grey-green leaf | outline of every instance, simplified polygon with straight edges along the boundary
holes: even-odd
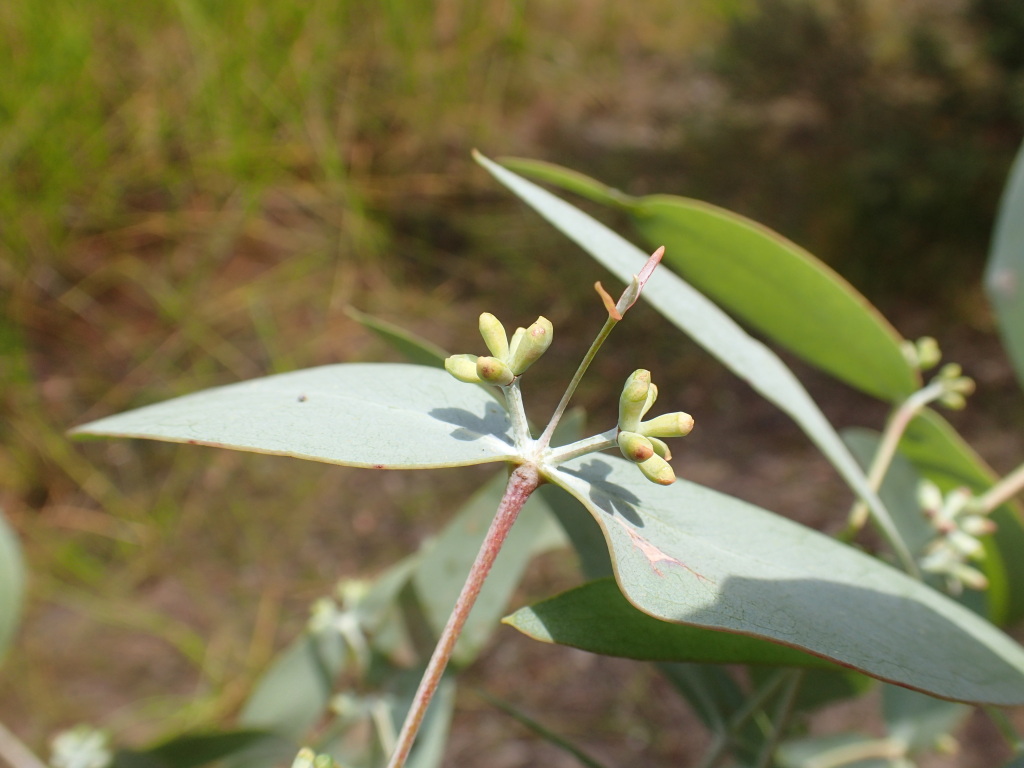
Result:
[[[603,529],[613,554],[617,580],[626,598],[641,610],[663,620],[752,635],[801,649],[888,681],[954,700],[1003,704],[1024,704],[1024,649],[992,625],[951,600],[876,559],[803,526],[736,499],[682,480],[669,487],[654,487],[628,462],[614,455],[572,459],[549,476],[588,507]]]
[[[0,509],[0,660],[1,662],[12,640],[19,621],[24,595],[25,577],[24,566],[17,537],[8,525]]]
[[[819,408],[790,370],[768,347],[752,337],[718,307],[680,278],[667,270],[659,269],[651,276],[642,294],[660,313],[765,397],[791,416],[817,445],[851,486],[872,508],[880,525],[908,569],[914,569],[913,561],[904,549],[884,507],[868,485],[863,473]],[[476,158],[491,174],[598,261],[627,283],[641,270],[648,256],[602,224],[559,198],[478,154]]]
[[[1024,388],[1024,145],[1022,145],[1010,173],[1000,206],[984,282],[987,294],[993,305],[1005,346],[1016,370],[1018,381]]]
[[[481,388],[460,382],[442,370],[417,365],[369,363],[331,365],[267,377],[212,389],[95,421],[72,430],[72,434],[134,437],[214,446],[380,469],[407,469],[468,465],[509,460],[515,456],[505,410]]]
[[[758,638],[662,621],[638,610],[625,599],[612,578],[589,582],[559,595],[520,609],[502,620],[537,641],[570,646],[598,654],[652,661],[695,662],[726,664],[757,664],[837,669],[837,665],[817,656]]]

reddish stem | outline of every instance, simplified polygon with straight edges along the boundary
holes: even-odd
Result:
[[[425,671],[388,763],[388,768],[401,768],[405,763],[430,702],[439,684],[466,621],[500,549],[527,499],[540,484],[539,472],[534,464],[523,464],[516,468],[510,476],[504,495],[447,623],[443,630]]]

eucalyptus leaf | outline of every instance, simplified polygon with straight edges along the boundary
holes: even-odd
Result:
[[[269,760],[260,760],[265,764],[272,764],[283,756],[292,757],[297,748],[276,734],[259,730],[237,730],[229,731],[180,735],[144,750],[123,750],[116,753],[110,768],[195,768],[244,754],[253,759],[261,752],[269,756]]]
[[[336,680],[346,664],[346,644],[340,635],[329,631],[314,633],[307,631],[280,654],[258,683],[254,691],[243,707],[238,720],[243,727],[270,731],[291,741],[296,745],[300,744],[308,730],[323,716],[334,690]]]
[[[25,571],[19,543],[16,536],[5,520],[3,512],[0,509],[0,662],[11,644],[20,619],[25,587]]]
[[[589,582],[559,595],[517,610],[502,621],[535,640],[569,646],[599,654],[651,661],[678,662],[699,662],[723,664],[755,664],[834,669],[841,667],[820,657],[755,637],[666,622],[640,611],[626,600],[612,578]]]
[[[444,361],[450,354],[430,341],[402,327],[356,309],[350,306],[345,311],[348,316],[372,332],[406,358],[409,363],[440,368],[444,368]]]
[[[1022,145],[1011,170],[1001,202],[984,279],[985,290],[994,308],[997,321],[1009,356],[1014,365],[1019,383],[1024,389],[1024,145]]]
[[[617,581],[627,599],[644,612],[662,620],[755,636],[800,649],[878,678],[953,700],[1000,704],[1024,704],[1024,649],[996,628],[963,607],[878,560],[805,527],[734,498],[682,480],[668,487],[652,487],[633,464],[614,455],[574,459],[550,473],[549,479],[570,492],[589,509],[603,529],[612,551]]]
[[[825,736],[817,736],[789,740],[780,746],[777,757],[779,768],[817,768],[821,766],[842,766],[842,768],[905,768],[906,762],[896,757],[891,758],[873,757],[881,752],[895,749],[887,741],[860,734],[842,733]],[[857,758],[865,755],[871,755],[872,757]]]
[[[331,365],[261,378],[208,390],[95,421],[72,430],[71,434],[134,437],[221,447],[379,469],[408,469],[456,466],[505,461],[515,456],[506,412],[483,388],[466,386],[441,369],[406,364],[368,363]]]
[[[665,246],[664,263],[729,312],[815,366],[868,394],[892,401],[902,400],[920,386],[920,376],[907,362],[901,350],[902,337],[868,301],[840,275],[804,249],[771,229],[733,212],[702,201],[670,195],[632,197],[581,174],[544,163],[516,160],[502,164],[626,212],[651,247]]]
[[[963,723],[973,710],[966,705],[934,698],[918,692],[894,686],[884,686],[883,691],[883,715],[889,735],[907,745],[910,753],[933,750],[942,737],[949,734]]]
[[[749,335],[733,320],[713,303],[673,273],[659,269],[652,274],[641,295],[664,316],[751,386],[793,418],[829,459],[858,495],[869,504],[885,533],[908,569],[915,569],[912,559],[900,545],[899,538],[884,507],[867,483],[863,473],[819,408],[790,370],[769,348]],[[482,156],[476,153],[475,158],[498,180],[623,281],[629,283],[634,275],[639,273],[647,259],[646,254],[614,232],[573,206]]]

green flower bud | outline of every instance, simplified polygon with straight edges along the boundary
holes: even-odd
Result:
[[[644,436],[634,432],[620,432],[617,438],[617,442],[622,455],[629,460],[635,463],[643,462],[655,455],[655,451],[650,441]]]
[[[480,383],[481,379],[477,372],[477,356],[469,354],[460,354],[447,357],[444,364],[446,370],[458,380],[468,383]]]
[[[671,461],[672,455],[668,445],[663,441],[656,437],[646,436],[653,448],[656,454],[667,461]]]
[[[551,344],[553,337],[553,327],[549,320],[542,316],[527,329],[517,329],[509,348],[509,353],[507,359],[509,367],[515,376],[521,375],[531,365],[544,354]]]
[[[620,431],[631,432],[638,432],[651,386],[651,376],[649,371],[642,369],[637,369],[627,380],[620,396],[618,427]]]
[[[506,386],[512,383],[515,378],[515,376],[507,363],[495,357],[479,357],[476,361],[476,375],[483,381],[500,386]]]
[[[918,367],[922,370],[927,370],[932,368],[940,362],[942,354],[937,341],[932,337],[926,336],[918,339],[916,343],[916,354],[918,362]]]
[[[316,757],[315,751],[307,747],[303,747],[297,754],[292,764],[292,768],[312,768]]]
[[[682,412],[676,412],[661,415],[649,421],[640,424],[639,432],[648,437],[682,437],[690,433],[694,425],[694,420],[689,414]]]
[[[651,481],[661,485],[669,485],[675,482],[676,477],[671,467],[665,459],[656,454],[644,461],[637,464],[643,474]]]
[[[479,318],[479,331],[491,355],[501,360],[507,360],[509,353],[509,345],[505,329],[501,322],[492,313],[482,313]]]
[[[659,390],[656,385],[652,382],[650,386],[644,406],[641,413],[641,419],[650,411],[657,399]]]

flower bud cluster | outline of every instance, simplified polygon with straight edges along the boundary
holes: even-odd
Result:
[[[902,341],[901,349],[905,358],[910,366],[920,371],[928,370],[935,367],[941,359],[942,354],[937,341],[932,337],[926,336],[913,341]]]
[[[479,319],[479,329],[490,356],[479,356],[467,354],[453,355],[445,360],[445,367],[455,378],[468,383],[488,383],[500,386],[508,386],[531,365],[544,354],[550,345],[553,337],[552,323],[544,317],[540,317],[528,328],[517,328],[510,341],[502,324],[492,313],[482,313]]]
[[[965,488],[954,489],[944,496],[935,484],[926,480],[919,486],[918,503],[937,535],[926,547],[924,556],[920,563],[922,569],[945,577],[949,591],[954,594],[959,594],[965,586],[974,589],[986,589],[989,582],[982,572],[971,565],[968,561],[982,561],[985,556],[984,546],[978,537],[993,533],[996,529],[995,523],[975,507],[973,495]]]
[[[644,417],[656,401],[658,390],[651,380],[650,372],[640,368],[628,378],[620,395],[617,443],[623,456],[636,464],[648,479],[658,484],[669,485],[675,481],[675,474],[668,462],[671,458],[671,453],[667,445],[661,438],[686,436],[692,430],[694,422],[690,415],[682,412],[665,414],[645,422]]]
[[[938,398],[939,402],[951,409],[960,410],[966,406],[966,397],[975,391],[975,383],[973,379],[962,375],[962,369],[960,365],[955,363],[950,363],[943,366],[932,381],[941,384],[945,393]]]

